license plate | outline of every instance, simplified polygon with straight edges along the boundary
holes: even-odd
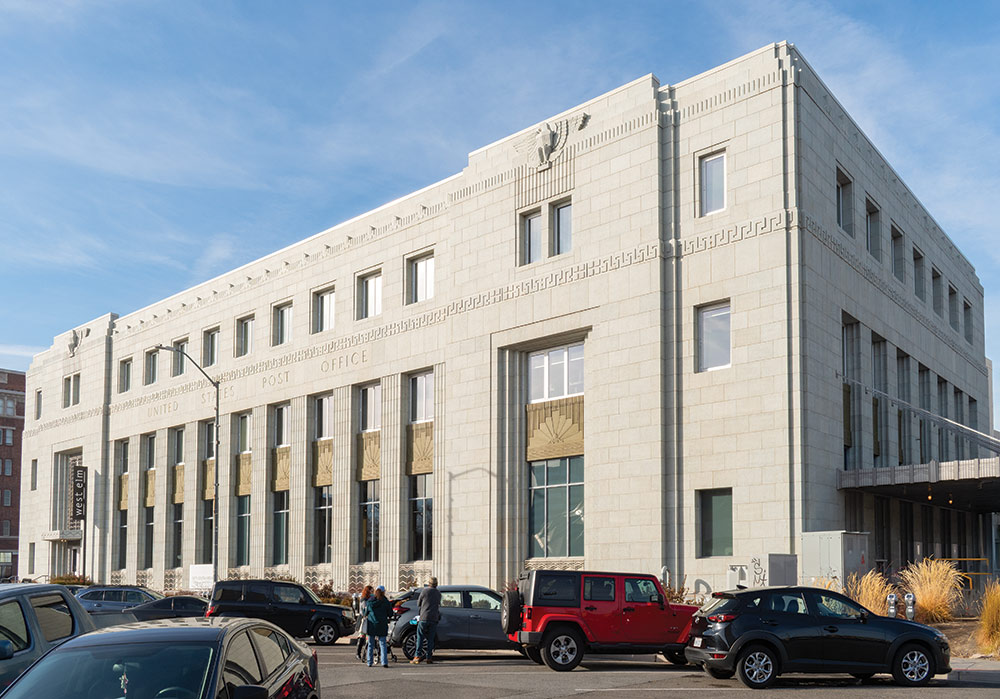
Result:
[[[701,637],[697,637],[693,639],[693,646],[696,647],[701,647],[703,642],[703,638]]]

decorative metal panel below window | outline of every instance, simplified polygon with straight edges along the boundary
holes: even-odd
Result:
[[[563,399],[529,404],[526,407],[527,438],[526,457],[528,461],[532,461],[580,455],[584,454],[584,396],[575,396]]]
[[[289,490],[290,469],[291,461],[291,446],[280,446],[273,449],[273,473],[272,490],[277,492]]]
[[[313,462],[314,466],[313,487],[332,486],[333,450],[333,442],[329,439],[318,440],[313,443]]]
[[[429,421],[407,425],[407,450],[406,475],[419,475],[433,472],[434,448],[434,438],[433,421]]]
[[[237,456],[238,464],[238,469],[235,495],[240,496],[251,495],[252,471],[252,453],[242,453]]]
[[[381,470],[380,466],[381,456],[380,431],[369,431],[358,434],[358,452],[357,456],[358,480],[363,481],[379,479]]]
[[[202,495],[202,499],[207,500],[213,500],[215,496],[215,458],[210,458],[202,461],[203,486]]]
[[[185,469],[184,464],[176,464],[173,468],[173,485],[172,502],[175,504],[180,504],[184,502],[184,475]]]
[[[128,510],[128,473],[119,475],[119,491],[118,510]]]
[[[156,473],[156,469],[150,469],[145,472],[145,488],[144,507],[151,507],[155,506],[155,495]]]

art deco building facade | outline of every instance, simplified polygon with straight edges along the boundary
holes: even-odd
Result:
[[[28,370],[30,413],[23,454],[39,463],[38,484],[23,481],[26,507],[21,548],[30,575],[64,573],[86,534],[86,572],[99,579],[185,588],[188,566],[211,560],[212,498],[219,497],[220,561],[223,576],[287,576],[354,589],[367,580],[401,588],[432,572],[445,582],[502,585],[526,566],[668,571],[702,590],[724,585],[729,566],[765,552],[800,553],[803,531],[846,529],[869,532],[881,566],[923,554],[970,554],[984,547],[984,516],[993,506],[975,486],[997,467],[962,424],[985,432],[987,388],[983,333],[983,290],[973,269],[790,44],[775,44],[673,86],[647,76],[470,154],[463,172],[132,314],[102,316],[58,336]],[[221,453],[213,453],[214,392],[193,366],[157,345],[183,349],[221,381]],[[73,520],[68,509],[68,469],[81,463],[90,474],[86,520]]]

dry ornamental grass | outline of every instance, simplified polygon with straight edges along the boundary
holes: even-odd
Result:
[[[898,593],[895,587],[879,572],[872,570],[860,577],[855,572],[849,576],[845,592],[851,598],[873,613],[885,617],[887,608],[887,595],[891,593]]]
[[[1000,654],[1000,583],[994,580],[987,584],[982,596],[980,606],[980,619],[976,634],[976,641],[981,652],[992,655]]]
[[[927,623],[946,621],[953,619],[953,609],[961,600],[962,576],[953,563],[948,561],[927,558],[918,563],[912,563],[898,573],[903,588],[913,593],[916,599],[916,621]]]

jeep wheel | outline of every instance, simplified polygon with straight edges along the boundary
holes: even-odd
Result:
[[[540,649],[535,646],[524,646],[523,650],[526,657],[535,663],[540,665],[544,665]]]
[[[687,660],[683,651],[681,650],[666,650],[661,652],[662,657],[666,660],[675,665],[687,665]]]
[[[746,686],[753,689],[764,689],[772,685],[778,676],[778,664],[774,651],[764,645],[752,645],[741,653],[736,664],[737,674],[742,683]]]
[[[322,620],[315,625],[313,632],[313,637],[316,643],[320,645],[331,645],[335,643],[339,636],[337,628],[330,621]]]
[[[735,672],[733,671],[712,667],[707,664],[703,664],[704,671],[711,677],[715,679],[725,680],[730,679],[734,676]]]
[[[545,665],[556,671],[569,671],[575,668],[582,660],[584,653],[584,643],[582,635],[574,628],[564,628],[548,632],[545,637],[541,649],[541,656]]]
[[[507,636],[515,633],[519,630],[521,623],[521,616],[522,606],[520,593],[516,590],[508,590],[503,593],[501,609],[501,623],[503,631]]]
[[[399,645],[407,660],[412,660],[416,656],[417,644],[417,635],[416,631],[409,631],[401,638]]]
[[[924,647],[916,644],[908,644],[899,650],[892,664],[892,675],[897,684],[905,686],[926,686],[934,674],[934,661]]]

